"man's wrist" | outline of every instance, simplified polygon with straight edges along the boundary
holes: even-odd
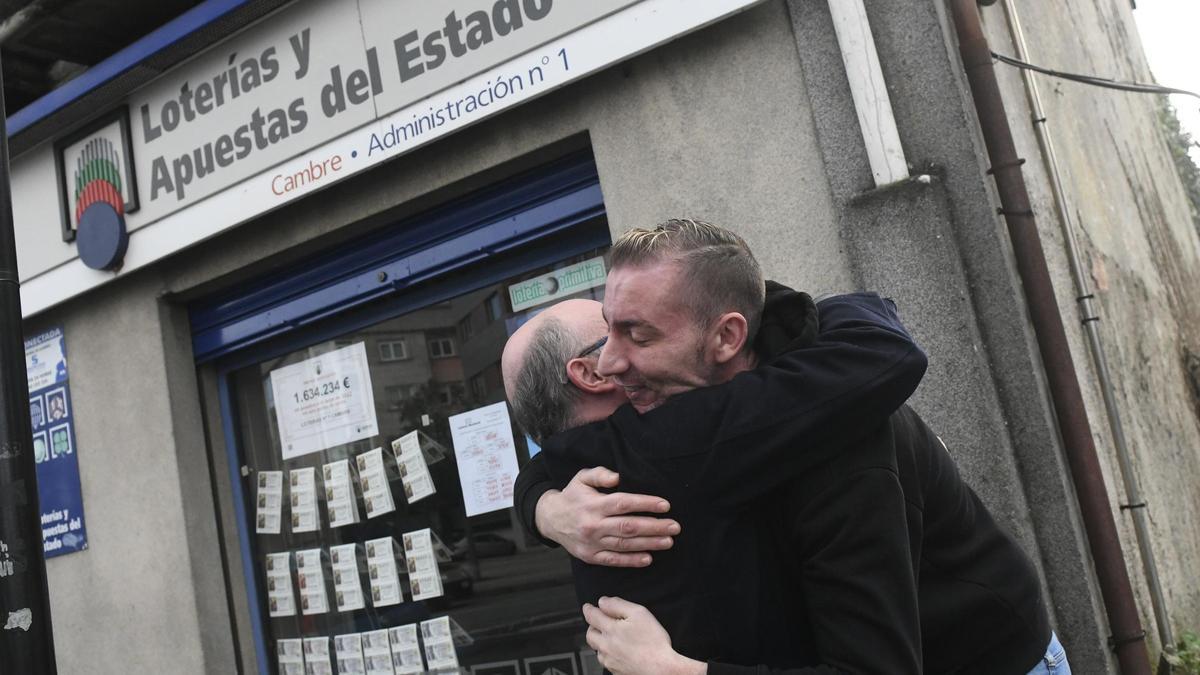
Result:
[[[707,663],[694,660],[677,653],[676,658],[673,666],[670,671],[673,675],[707,675]]]
[[[558,542],[558,535],[554,527],[555,500],[562,492],[555,489],[548,489],[539,497],[535,507],[534,516],[534,525],[537,532],[542,538]]]

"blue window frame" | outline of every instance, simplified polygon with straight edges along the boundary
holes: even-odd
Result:
[[[589,153],[571,156],[386,228],[382,232],[328,252],[282,272],[240,286],[237,291],[195,303],[189,308],[196,362],[213,364],[218,376],[218,398],[242,563],[249,601],[250,619],[259,672],[268,673],[269,663],[252,553],[253,515],[247,511],[242,482],[237,423],[231,375],[235,370],[374,323],[437,303],[542,266],[610,244],[596,169]]]

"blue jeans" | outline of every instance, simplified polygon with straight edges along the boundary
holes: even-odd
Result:
[[[1059,641],[1056,635],[1052,633],[1051,639],[1042,660],[1027,675],[1071,675],[1071,671],[1064,648]]]

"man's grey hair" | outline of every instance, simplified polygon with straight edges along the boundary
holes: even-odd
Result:
[[[532,337],[529,347],[516,375],[514,390],[510,403],[517,423],[537,444],[542,444],[546,438],[574,426],[576,404],[584,394],[566,379],[566,365],[580,349],[581,340],[557,319],[547,318]]]

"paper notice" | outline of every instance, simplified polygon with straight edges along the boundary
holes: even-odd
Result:
[[[347,611],[363,609],[365,605],[358,564],[358,545],[352,544],[330,547],[330,555],[337,611]]]
[[[506,403],[501,402],[451,417],[449,421],[463,494],[466,516],[473,516],[511,507],[513,503],[513,486],[518,470],[515,446]]]
[[[376,448],[356,457],[360,485],[368,519],[394,511],[395,507],[388,479],[382,448]]]
[[[418,624],[409,624],[388,629],[392,653],[392,661],[396,675],[415,675],[426,671],[423,655],[418,640]]]
[[[402,534],[404,552],[413,600],[420,600],[443,596],[443,590],[440,572],[434,547],[432,531],[428,528],[421,530]]]
[[[392,664],[390,644],[387,629],[362,633],[363,653],[366,664],[366,675],[394,675],[394,669]]]
[[[296,562],[298,583],[300,590],[300,600],[301,612],[305,615],[321,614],[329,612],[328,597],[324,577],[324,567],[322,563],[322,549],[296,551]]]
[[[365,673],[365,665],[362,648],[361,634],[357,633],[336,635],[334,639],[337,662],[337,669],[339,674],[360,673]]]
[[[257,475],[256,526],[256,533],[263,534],[279,534],[281,530],[282,489],[283,485],[282,471],[260,471]]]
[[[284,460],[377,435],[378,427],[365,347],[364,343],[358,343],[274,370],[270,374],[272,397],[282,450]]]
[[[317,637],[315,638],[303,638],[303,645],[306,671],[306,675],[334,675],[331,658],[329,637]]]
[[[399,570],[397,562],[398,545],[393,537],[386,537],[365,542],[369,582],[373,608],[400,604],[404,599],[399,577]]]
[[[448,617],[443,616],[432,620],[420,622],[421,634],[427,666],[430,671],[458,669],[459,664],[451,627]]]
[[[312,467],[308,467],[290,471],[289,481],[290,485],[291,526],[294,533],[318,531],[320,523],[318,512],[315,474],[316,470]]]
[[[293,592],[290,562],[291,555],[290,552],[266,554],[266,577],[269,611],[270,617],[293,616],[296,612]]]
[[[392,442],[391,446],[396,460],[407,502],[411,504],[435,493],[436,489],[424,455],[422,449],[422,434],[418,431],[414,431]]]
[[[305,663],[302,639],[279,639],[277,643],[277,652],[279,667],[279,674],[284,675],[305,675]]]
[[[330,527],[338,527],[359,522],[360,518],[353,483],[349,460],[340,460],[323,465],[323,473],[324,485]]]

